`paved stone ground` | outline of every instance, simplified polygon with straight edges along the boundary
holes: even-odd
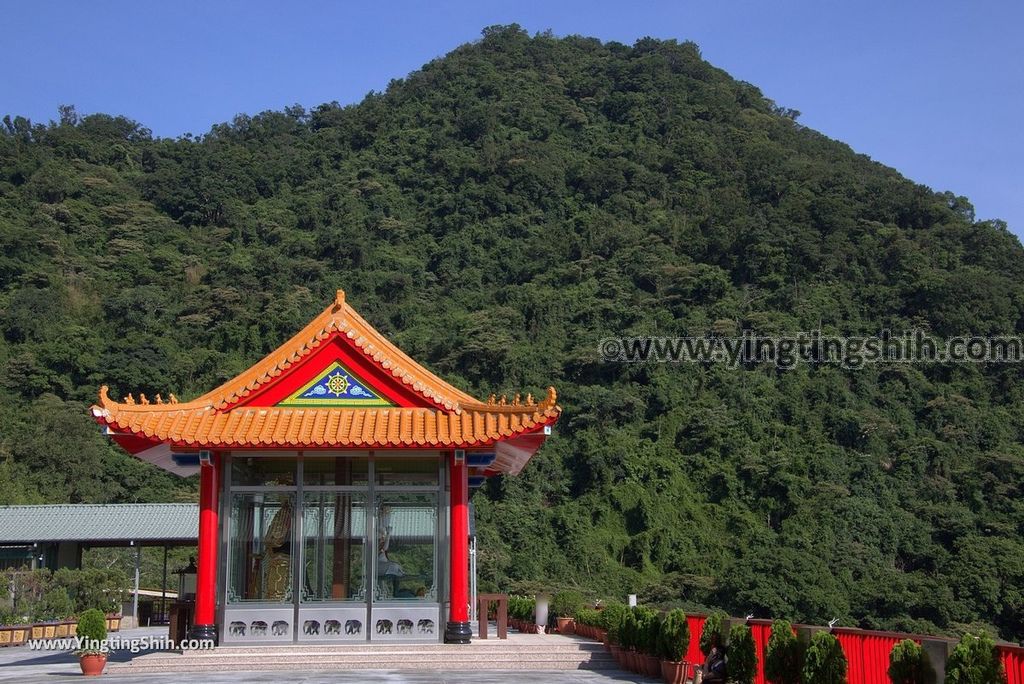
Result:
[[[289,672],[285,671],[180,673],[163,675],[146,674],[132,675],[105,675],[97,679],[118,684],[181,684],[185,682],[200,682],[213,684],[294,682],[305,684],[336,682],[343,684],[398,684],[510,684],[516,682],[535,682],[547,684],[574,684],[649,683],[653,680],[623,672],[581,671],[459,672],[452,673],[374,670],[353,671],[317,671]],[[0,648],[0,683],[38,684],[59,682],[82,676],[77,657],[66,651],[31,650],[28,646]],[[125,640],[165,636],[167,627],[127,630],[110,635]],[[128,650],[111,653],[110,662],[127,662],[134,656]]]

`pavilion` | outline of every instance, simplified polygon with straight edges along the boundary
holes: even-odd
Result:
[[[308,642],[340,643],[440,641],[470,642],[468,579],[468,487],[496,474],[517,475],[543,443],[561,413],[553,387],[538,401],[530,395],[479,401],[438,378],[398,349],[349,307],[340,289],[334,301],[300,332],[243,373],[193,401],[129,395],[115,403],[104,386],[91,413],[117,444],[132,454],[178,475],[200,475],[199,557],[193,637],[233,644]]]

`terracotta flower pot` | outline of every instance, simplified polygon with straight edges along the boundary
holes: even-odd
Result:
[[[643,654],[644,670],[648,677],[657,678],[661,676],[660,660],[655,656],[647,654]]]
[[[689,664],[683,661],[675,662],[675,661],[661,660],[661,673],[665,684],[684,684],[688,674]]]
[[[575,633],[575,623],[574,618],[568,617],[557,617],[557,628],[560,634],[567,635],[571,635]]]
[[[80,656],[80,666],[84,676],[97,676],[102,674],[107,660],[107,656],[104,652],[97,654],[85,654]]]
[[[11,627],[12,633],[11,646],[17,646],[22,645],[28,641],[31,631],[31,625],[26,625],[15,625]]]

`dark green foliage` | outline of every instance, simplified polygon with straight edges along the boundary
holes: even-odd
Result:
[[[508,601],[508,617],[526,621],[533,621],[536,602],[533,598],[524,596],[510,595]]]
[[[727,634],[726,634],[728,615],[722,611],[715,611],[708,615],[702,627],[699,643],[700,651],[706,656],[710,654],[712,648],[715,644],[724,645],[726,641]]]
[[[574,618],[577,625],[596,626],[599,624],[600,614],[595,608],[583,607],[576,611]]]
[[[668,612],[661,626],[660,635],[659,657],[664,660],[679,662],[683,660],[688,649],[690,638],[690,631],[685,612],[677,608]]]
[[[658,611],[648,606],[639,605],[631,609],[635,617],[636,633],[634,647],[638,650],[649,655],[657,655],[661,637],[661,617]]]
[[[579,592],[573,591],[563,591],[555,594],[551,603],[551,610],[556,617],[573,618],[584,605],[584,601],[583,597]]]
[[[60,586],[55,586],[46,591],[33,611],[33,620],[38,621],[57,621],[67,619],[75,613],[75,607],[65,588]]]
[[[846,680],[847,661],[838,640],[828,632],[822,631],[814,634],[806,651],[802,677],[804,684],[844,684]]]
[[[84,654],[104,652],[101,642],[105,640],[107,636],[106,622],[104,614],[99,609],[88,609],[79,616],[75,634],[82,640],[83,646],[77,654]]]
[[[1020,334],[1024,317],[1024,249],[1000,221],[976,221],[966,199],[923,187],[794,121],[792,113],[707,62],[693,43],[644,39],[629,46],[576,36],[558,39],[501,26],[350,107],[333,104],[240,116],[200,136],[160,141],[124,117],[66,115],[46,126],[12,115],[0,127],[0,503],[190,500],[196,483],[176,479],[118,451],[86,413],[102,382],[119,398],[130,392],[192,399],[248,366],[296,332],[342,288],[367,319],[428,368],[477,396],[557,387],[565,413],[552,438],[520,477],[493,480],[474,495],[480,543],[480,588],[508,591],[524,581],[586,588],[602,595],[657,594],[668,603],[822,623],[833,618],[868,628],[954,631],[959,624],[990,623],[1005,639],[1024,639],[1019,588],[1024,582],[1024,365],[801,365],[786,371],[767,365],[602,363],[597,343],[608,336],[816,330],[847,336],[925,328],[938,336]]]
[[[934,684],[936,680],[936,674],[922,646],[910,639],[905,639],[894,646],[890,655],[890,665],[888,669],[888,674],[892,684]]]
[[[621,644],[621,631],[627,615],[630,611],[629,607],[621,603],[615,602],[609,602],[601,612],[601,625],[603,629],[607,630],[610,643]]]
[[[768,642],[765,651],[765,660],[764,669],[767,680],[772,684],[800,684],[804,661],[804,646],[794,632],[791,623],[785,620],[774,620]]]
[[[757,661],[756,648],[752,632],[746,624],[737,624],[732,626],[729,632],[728,647],[728,664],[729,680],[740,684],[752,684],[757,673]]]
[[[624,649],[635,649],[639,646],[641,637],[638,617],[634,609],[629,609],[624,615],[620,622],[618,631],[619,645]]]
[[[946,664],[945,677],[945,684],[1003,684],[1006,680],[1004,669],[999,659],[993,639],[985,634],[965,634],[952,652]]]

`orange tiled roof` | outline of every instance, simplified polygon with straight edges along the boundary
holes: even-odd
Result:
[[[439,407],[457,411],[462,402],[471,403],[475,401],[471,396],[445,382],[410,358],[362,318],[345,300],[344,291],[338,290],[335,301],[294,336],[243,373],[181,407],[209,407],[224,409],[237,403],[262,386],[275,379],[317,348],[335,333],[343,334],[364,354],[404,384]]]
[[[243,407],[224,412],[211,408],[180,408],[175,405],[128,406],[114,403],[103,397],[104,408],[96,407],[94,414],[115,433],[127,433],[153,441],[195,448],[272,448],[303,447],[428,448],[484,446],[521,434],[535,431],[556,421],[560,411],[552,396],[535,406],[498,406],[475,404],[457,413],[425,408],[321,408]]]
[[[149,443],[163,443],[194,448],[272,447],[444,447],[489,445],[517,435],[534,432],[556,421],[561,412],[553,387],[540,402],[514,400],[512,404],[479,401],[448,384],[412,360],[365,321],[345,302],[344,293],[339,290],[335,301],[300,332],[237,377],[194,400],[180,403],[170,394],[170,403],[148,403],[141,394],[139,403],[130,397],[123,404],[110,400],[105,385],[100,391],[100,403],[91,407],[94,418],[119,436],[130,436]],[[320,408],[262,407],[238,405],[243,399],[279,377],[324,343],[340,334],[376,364],[428,401],[430,407],[363,408],[329,407]]]

